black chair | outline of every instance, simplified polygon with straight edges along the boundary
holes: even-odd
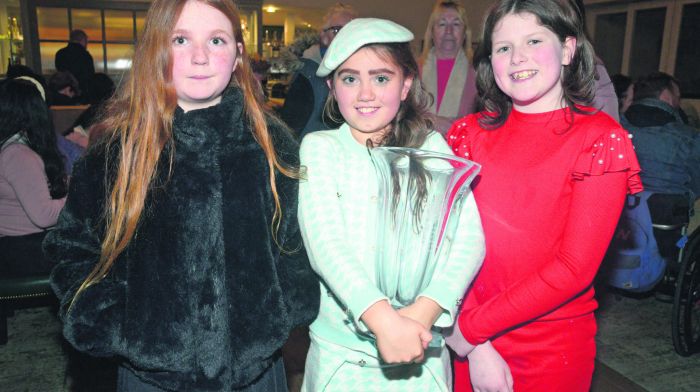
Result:
[[[56,299],[49,283],[49,275],[44,276],[21,277],[15,278],[0,278],[0,345],[6,344],[8,340],[8,335],[7,318],[13,315],[15,309],[20,308],[39,306],[55,303]]]
[[[668,194],[654,193],[649,197],[648,202],[649,209],[653,224],[654,237],[656,238],[660,253],[667,261],[673,282],[678,271],[679,263],[679,253],[680,249],[677,245],[678,239],[685,235],[689,222],[690,216],[689,212],[691,207],[689,203],[690,197],[685,194]]]

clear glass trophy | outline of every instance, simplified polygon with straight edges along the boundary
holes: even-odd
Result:
[[[376,224],[377,254],[375,261],[375,277],[378,287],[390,300],[392,307],[399,308],[412,304],[420,293],[429,285],[434,274],[447,259],[464,201],[470,184],[480,170],[480,164],[451,155],[417,149],[396,147],[376,147],[369,150],[377,175],[378,187],[377,220]],[[443,339],[439,331],[434,331],[430,347],[443,346]]]

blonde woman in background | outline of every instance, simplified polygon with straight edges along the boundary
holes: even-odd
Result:
[[[421,78],[425,89],[433,95],[434,99],[430,111],[435,116],[434,121],[436,130],[443,134],[448,130],[453,121],[474,112],[477,95],[475,77],[475,72],[470,62],[471,52],[470,46],[471,38],[466,10],[459,1],[438,1],[433,8],[424,37],[424,45],[420,63],[421,69]]]

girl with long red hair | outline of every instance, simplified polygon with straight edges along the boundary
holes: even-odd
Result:
[[[59,263],[52,273],[52,285],[60,300],[65,338],[79,350],[95,356],[112,357],[120,361],[118,391],[286,391],[283,367],[278,352],[292,328],[312,321],[317,310],[318,282],[310,268],[300,238],[296,216],[298,165],[298,146],[285,127],[264,109],[245,51],[239,14],[231,0],[154,0],[147,16],[143,35],[135,53],[131,75],[108,106],[100,127],[106,135],[76,166],[65,209],[55,229],[44,243],[45,252]]]

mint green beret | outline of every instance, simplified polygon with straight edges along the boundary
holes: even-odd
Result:
[[[359,18],[351,21],[344,26],[337,34],[329,46],[317,71],[316,75],[320,77],[324,77],[328,75],[339,66],[361,47],[368,44],[381,43],[391,43],[410,42],[414,37],[411,31],[396,23],[388,20],[373,18]]]

